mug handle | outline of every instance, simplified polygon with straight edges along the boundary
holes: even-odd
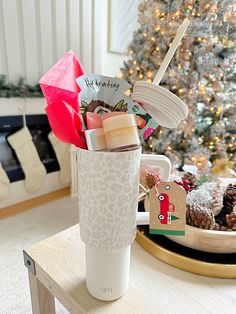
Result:
[[[171,168],[171,164],[170,159],[163,155],[161,155],[142,154],[141,157],[141,167],[144,166],[149,166],[156,167],[158,168],[160,172],[160,176],[163,181],[168,181],[170,178]],[[148,225],[149,223],[149,212],[137,212],[137,217],[136,224],[139,225]],[[143,199],[141,195],[140,200]]]
[[[171,164],[170,159],[163,155],[146,154],[142,154],[141,157],[141,167],[144,166],[149,166],[156,167],[159,169],[160,173],[160,177],[162,181],[168,181],[170,178],[171,168]]]

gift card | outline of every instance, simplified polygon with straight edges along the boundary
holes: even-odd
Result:
[[[161,182],[157,187],[153,187],[149,192],[150,200],[150,225],[149,234],[155,234],[172,235],[185,236],[186,210],[186,191],[180,186],[174,182]]]

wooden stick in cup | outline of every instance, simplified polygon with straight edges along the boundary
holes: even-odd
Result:
[[[153,83],[157,85],[159,85],[160,82],[163,77],[168,66],[179,44],[182,38],[185,33],[190,22],[186,17],[185,19],[182,24],[181,24],[173,41],[164,59],[161,64],[159,69],[154,79]]]

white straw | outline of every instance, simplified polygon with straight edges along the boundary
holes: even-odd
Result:
[[[153,83],[157,85],[159,85],[160,82],[163,77],[168,66],[179,44],[182,38],[185,33],[190,22],[186,17],[185,19],[182,24],[181,24],[173,41],[170,48],[169,49],[154,79]]]

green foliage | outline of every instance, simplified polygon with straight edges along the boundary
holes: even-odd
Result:
[[[0,74],[0,97],[3,98],[19,97],[24,98],[26,97],[33,98],[43,97],[43,95],[40,87],[39,84],[33,86],[26,84],[23,78],[20,78],[17,84],[10,83],[7,78],[6,75]]]

